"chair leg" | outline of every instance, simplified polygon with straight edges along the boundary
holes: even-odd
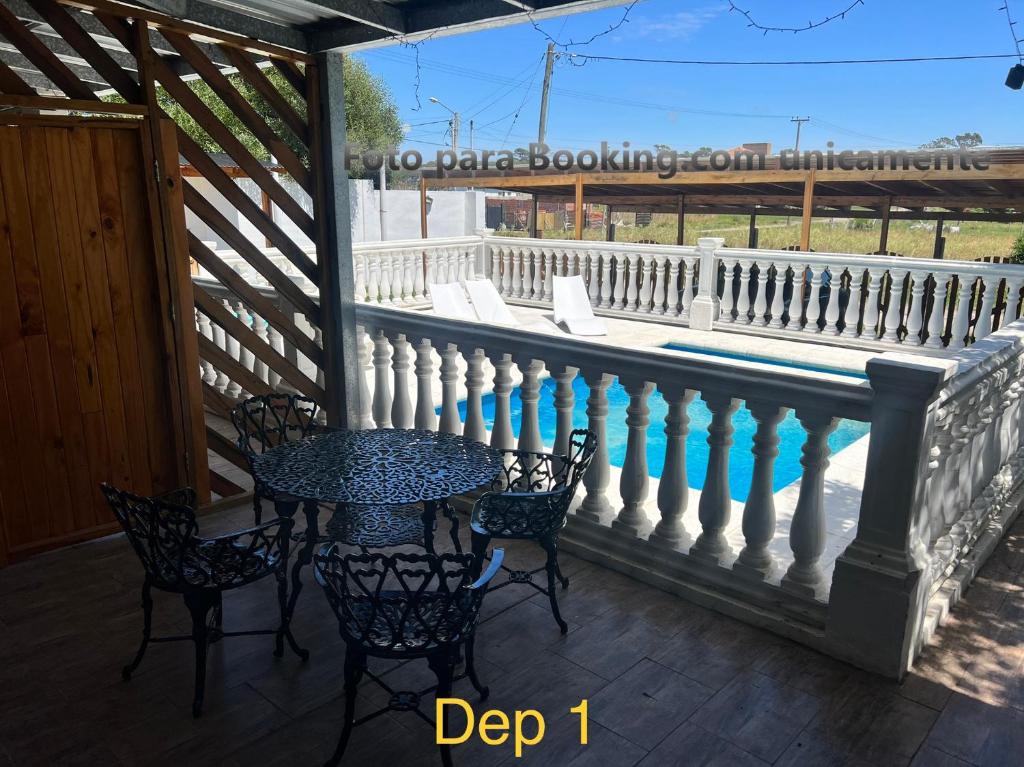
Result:
[[[437,677],[438,683],[436,691],[436,698],[451,698],[454,672],[454,654],[447,652],[430,655],[427,661]],[[440,744],[439,746],[443,767],[452,767],[451,745],[447,744]],[[448,707],[446,706],[442,712],[439,726],[441,734],[448,735]]]
[[[216,599],[203,594],[185,594],[185,603],[190,612],[192,620],[192,638],[195,649],[195,683],[193,705],[193,716],[197,718],[201,716],[205,690],[208,641],[209,637],[207,619],[208,613],[216,604]]]
[[[147,576],[142,587],[142,604],[144,615],[143,637],[140,645],[131,663],[122,669],[122,677],[124,681],[128,681],[143,659],[151,636],[153,602],[151,596],[151,582]]]
[[[563,575],[557,558],[558,550],[558,543],[557,539],[553,539],[552,544],[554,551],[554,567],[556,576],[561,584],[563,590],[569,588],[569,579]]]
[[[557,543],[552,537],[540,541],[541,545],[547,553],[545,568],[548,580],[547,591],[552,612],[562,634],[567,634],[568,626],[561,616],[557,601],[556,584],[557,558]]]
[[[366,666],[366,657],[361,653],[350,648],[346,650],[344,673],[345,708],[343,728],[333,755],[326,763],[326,767],[336,767],[340,762],[345,750],[354,725],[356,701],[358,686]]]
[[[454,550],[458,553],[462,553],[462,548],[459,536],[460,522],[458,515],[447,501],[440,501],[444,516],[449,520],[449,534],[453,544]]]
[[[474,652],[475,634],[470,636],[466,643],[465,648],[466,673],[475,690],[479,693],[481,702],[487,700],[489,693],[489,687],[483,685],[478,677],[475,666],[475,657]]]
[[[254,494],[253,499],[254,519],[254,523],[257,527],[261,524],[262,518],[262,502],[261,498],[258,494]]]
[[[490,536],[474,531],[471,534],[471,547],[474,558],[472,574],[474,578],[479,577],[483,569],[483,565],[486,552],[491,540]]]

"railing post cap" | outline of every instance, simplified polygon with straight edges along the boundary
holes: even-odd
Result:
[[[955,360],[932,358],[897,352],[871,358],[866,362],[866,370],[872,389],[878,393],[894,394],[917,400],[929,400],[957,372],[958,364]]]
[[[495,230],[491,228],[484,227],[474,229],[474,234],[481,237],[485,237],[489,236],[493,234]]]

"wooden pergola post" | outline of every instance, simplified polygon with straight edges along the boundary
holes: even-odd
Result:
[[[680,246],[684,244],[685,230],[685,195],[680,194],[678,197],[677,206],[677,240],[676,244]]]
[[[537,194],[533,194],[531,197],[531,208],[529,226],[529,233],[532,238],[538,238],[538,232],[539,199]]]
[[[815,171],[810,169],[804,182],[800,247],[801,251],[810,251],[810,240],[813,205],[815,178]]]
[[[420,186],[420,222],[421,238],[427,239],[428,235],[427,214],[427,183],[425,177],[421,177]]]
[[[362,374],[357,356],[353,253],[352,248],[348,175],[343,162],[346,140],[346,126],[343,83],[343,59],[341,54],[326,52],[316,55],[317,82],[310,84],[309,90],[312,101],[309,105],[310,118],[320,122],[320,141],[312,153],[314,167],[321,170],[318,194],[320,198],[319,234],[322,240],[320,272],[321,320],[325,361],[325,383],[328,423],[333,426],[359,427],[359,390],[357,376]]]
[[[606,241],[612,242],[614,241],[615,233],[613,221],[613,206],[608,204],[606,212]]]
[[[944,249],[945,241],[943,236],[944,222],[944,218],[941,216],[936,219],[935,239],[933,253],[933,259],[943,259],[944,255]]]
[[[576,174],[575,183],[575,240],[583,240],[583,179],[582,174]]]
[[[891,210],[893,199],[889,197],[882,208],[880,235],[878,252],[883,254],[888,252],[888,240],[891,214]]]

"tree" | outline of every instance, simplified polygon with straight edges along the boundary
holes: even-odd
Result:
[[[1011,248],[1010,255],[1010,262],[1016,264],[1024,264],[1024,229],[1018,235],[1014,243]]]
[[[949,149],[966,150],[971,149],[982,144],[983,140],[981,134],[976,132],[967,132],[955,135],[953,138],[946,136],[939,137],[928,143],[921,145],[921,149]]]
[[[363,150],[370,149],[380,150],[400,145],[403,135],[397,109],[390,93],[381,79],[370,72],[363,62],[346,56],[343,65],[346,126],[348,141]],[[260,161],[270,161],[271,153],[204,81],[196,79],[187,84],[246,148]],[[305,164],[309,164],[308,150],[254,88],[239,74],[228,75],[229,81],[266,121],[273,131],[291,147]],[[224,151],[209,135],[197,120],[172,98],[166,90],[158,87],[156,96],[161,106],[180,127],[207,152]],[[300,116],[306,114],[306,101],[285,79],[276,68],[268,68],[262,71],[272,85],[279,91]],[[357,177],[367,172],[362,167],[354,167],[350,174]]]

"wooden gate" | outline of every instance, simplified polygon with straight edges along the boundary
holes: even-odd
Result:
[[[188,253],[175,254],[167,231],[183,224],[161,215],[149,121],[24,117],[4,120],[0,132],[0,541],[0,562],[109,532],[116,525],[97,487],[104,480],[142,494],[163,492],[206,477],[205,445],[192,445],[194,422],[202,423],[201,400],[190,403],[183,369],[198,370],[198,356],[180,342],[172,313],[192,326]]]

